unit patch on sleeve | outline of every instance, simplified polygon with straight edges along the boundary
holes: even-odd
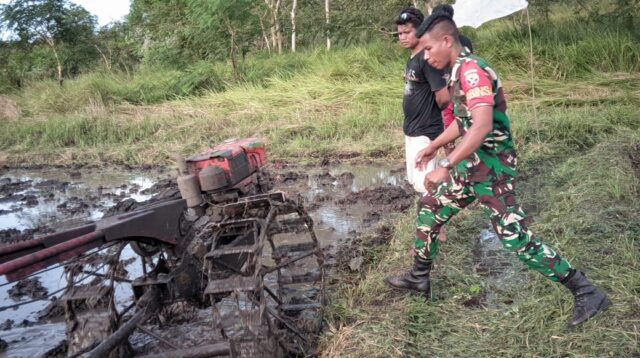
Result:
[[[464,72],[464,76],[467,83],[470,87],[476,87],[479,82],[480,78],[478,74],[477,69],[472,68]]]
[[[467,101],[469,101],[472,99],[479,97],[487,96],[491,96],[492,95],[492,91],[490,87],[488,86],[482,86],[478,87],[475,87],[468,90],[466,94]]]

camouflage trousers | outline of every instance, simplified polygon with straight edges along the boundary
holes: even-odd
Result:
[[[416,253],[423,258],[433,260],[437,255],[441,244],[438,238],[441,227],[461,210],[472,203],[477,199],[489,214],[493,226],[504,248],[517,254],[518,258],[530,268],[541,273],[553,281],[562,281],[572,270],[570,264],[547,245],[536,239],[531,231],[527,229],[525,222],[525,214],[518,204],[515,192],[515,178],[508,176],[503,176],[499,179],[491,178],[482,182],[466,182],[453,173],[449,182],[441,184],[435,191],[430,191],[423,195],[420,201],[420,208],[416,223],[417,228],[415,246]]]

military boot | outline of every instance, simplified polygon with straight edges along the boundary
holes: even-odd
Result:
[[[573,317],[567,325],[572,328],[584,322],[598,313],[605,310],[611,305],[611,301],[607,298],[603,292],[589,282],[584,274],[580,271],[574,270],[567,280],[562,284],[571,291],[574,296],[574,308]]]
[[[400,276],[391,276],[385,278],[385,282],[394,288],[412,290],[421,293],[428,298],[430,297],[430,280],[429,276],[432,267],[433,261],[422,258],[417,254],[414,259],[414,265],[409,271]]]

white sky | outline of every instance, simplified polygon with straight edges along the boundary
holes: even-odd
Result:
[[[92,14],[97,16],[99,26],[102,26],[110,22],[122,20],[124,16],[129,13],[130,4],[130,0],[72,0],[72,2],[83,7]]]
[[[124,16],[128,14],[130,5],[130,0],[71,0],[70,2],[74,3],[83,7],[92,14],[97,16],[99,26],[102,26],[110,22],[122,20]],[[0,4],[6,4],[10,2],[10,0],[0,0]]]

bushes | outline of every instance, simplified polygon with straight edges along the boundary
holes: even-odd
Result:
[[[261,86],[268,86],[275,81],[285,81],[299,74],[311,73],[337,81],[378,78],[399,79],[402,64],[399,60],[401,52],[394,44],[377,43],[368,46],[337,50],[329,52],[321,50],[276,56],[252,58],[241,64],[241,77],[235,80],[228,64],[200,61],[184,69],[149,65],[143,66],[132,75],[121,72],[96,72],[65,81],[64,86],[60,87],[55,81],[35,81],[28,84],[18,95],[20,105],[28,115],[75,112],[94,105],[107,106],[124,103],[141,105],[152,104],[203,93],[224,91],[231,86],[241,86],[247,84]],[[398,70],[389,71],[389,65]]]
[[[143,67],[132,76],[122,73],[96,72],[66,81],[62,88],[54,81],[38,81],[30,83],[19,95],[19,100],[21,107],[27,109],[27,114],[50,113],[64,113],[73,112],[95,104],[108,106],[125,102],[135,104],[152,104],[200,93],[204,91],[223,91],[226,87],[224,76],[229,76],[222,71],[222,67],[208,62],[199,62],[182,71],[178,70],[159,67]]]
[[[596,72],[635,72],[640,70],[640,47],[628,30],[616,27],[606,27],[599,24],[569,19],[560,23],[538,23],[533,25],[532,32],[535,73],[538,77],[559,79],[580,78]],[[476,44],[477,52],[504,73],[511,74],[521,74],[530,72],[530,55],[528,30],[526,26],[515,27],[509,20],[502,20],[494,25],[477,31],[467,31]]]

